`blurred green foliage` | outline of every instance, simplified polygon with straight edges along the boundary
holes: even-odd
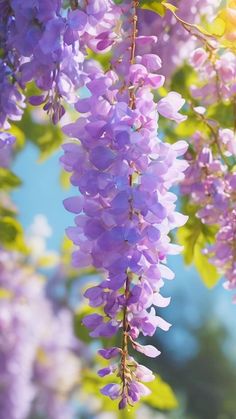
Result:
[[[22,252],[27,252],[27,248],[25,243],[24,240],[23,230],[21,224],[14,218],[10,216],[2,216],[4,217],[0,217],[0,244],[5,248],[9,250],[14,250]]]
[[[202,280],[207,287],[210,288],[216,285],[220,277],[215,266],[208,262],[208,257],[203,253],[203,249],[209,245],[214,243],[215,234],[217,230],[217,226],[209,226],[202,223],[200,219],[196,217],[198,207],[190,203],[187,197],[183,202],[182,210],[189,217],[188,222],[182,227],[178,229],[177,238],[180,245],[184,246],[183,254],[186,265],[194,264]]]
[[[166,10],[162,3],[163,3],[163,0],[141,0],[140,3],[140,7],[143,9],[149,10],[154,12],[160,15],[160,16],[164,16],[166,11]]]
[[[17,123],[17,128],[21,130],[24,134],[26,139],[31,142],[39,149],[40,153],[40,160],[43,160],[49,157],[52,153],[56,151],[61,144],[63,139],[63,135],[61,130],[59,126],[53,125],[48,118],[44,116],[45,119],[42,119],[42,121],[38,121],[34,120],[33,112],[33,107],[28,106],[25,111],[22,120]]]

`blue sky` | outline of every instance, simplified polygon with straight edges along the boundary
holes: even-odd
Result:
[[[73,223],[73,216],[64,209],[62,202],[66,197],[70,196],[72,192],[69,190],[62,189],[59,181],[61,168],[59,162],[60,152],[55,153],[48,159],[39,164],[39,154],[37,148],[29,142],[22,153],[18,155],[13,166],[14,172],[21,178],[23,183],[22,187],[17,190],[13,193],[13,199],[19,210],[19,218],[26,230],[32,222],[35,214],[44,214],[48,219],[48,221],[53,231],[53,235],[48,241],[48,247],[51,249],[58,249],[62,240],[64,233],[66,227]]]

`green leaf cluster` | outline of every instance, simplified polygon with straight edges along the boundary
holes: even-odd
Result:
[[[103,53],[96,53],[90,49],[89,48],[87,52],[88,54],[88,59],[93,59],[98,62],[99,62],[102,67],[104,71],[108,71],[110,69],[111,63],[112,53],[111,51]]]
[[[21,181],[20,178],[11,171],[8,169],[1,167],[0,168],[0,189],[4,189],[6,191],[10,190],[17,187],[21,185]]]
[[[9,250],[17,250],[22,252],[26,252],[26,247],[23,236],[23,230],[19,222],[15,219],[16,213],[15,209],[8,195],[13,189],[21,185],[21,181],[19,177],[10,170],[4,167],[0,167],[0,191],[1,195],[0,212],[0,245]]]
[[[153,408],[160,410],[169,410],[176,409],[178,406],[178,402],[176,397],[172,389],[169,384],[162,380],[163,379],[159,376],[155,376],[155,380],[149,383],[145,383],[146,386],[151,390],[151,394],[142,399],[145,403]]]
[[[24,132],[26,139],[31,142],[39,149],[40,153],[40,160],[43,160],[49,157],[52,153],[56,151],[61,144],[63,139],[63,135],[61,130],[59,126],[53,125],[50,121],[46,119],[42,122],[38,122],[34,120],[32,112],[33,108],[30,106],[28,106],[25,111],[22,120],[17,123],[17,127]]]
[[[208,262],[208,257],[201,251],[206,247],[214,242],[217,226],[208,226],[203,224],[200,219],[195,216],[198,209],[195,205],[191,205],[187,199],[183,208],[183,212],[189,216],[189,219],[185,226],[180,228],[177,233],[177,238],[179,242],[184,248],[183,254],[186,265],[194,264],[203,282],[208,288],[212,288],[218,283],[220,276],[215,266]]]
[[[23,230],[21,225],[17,220],[10,216],[0,217],[0,244],[5,248],[9,250],[17,250],[21,252],[27,252],[27,248],[25,243],[24,241]]]
[[[160,15],[160,16],[164,16],[166,11],[166,10],[162,3],[164,3],[163,0],[141,0],[140,3],[140,7],[143,9],[149,10],[154,12]]]

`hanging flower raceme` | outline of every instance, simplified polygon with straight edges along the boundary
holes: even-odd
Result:
[[[208,40],[191,53],[190,63],[197,73],[196,85],[190,86],[195,105],[198,100],[200,106],[192,106],[192,110],[201,122],[202,131],[197,131],[191,139],[191,148],[187,154],[189,164],[184,181],[181,187],[182,193],[190,198],[191,202],[197,205],[197,216],[205,227],[214,230],[214,244],[207,246],[203,251],[218,271],[226,279],[225,288],[234,289],[236,285],[236,250],[235,239],[236,235],[235,224],[236,199],[235,195],[236,175],[235,171],[236,153],[235,120],[236,63],[234,53],[227,50],[221,51],[220,46],[214,41]],[[219,103],[221,111],[225,108],[229,117],[228,121],[214,113],[215,103]]]
[[[23,92],[28,82],[34,81],[40,93],[29,98],[29,102],[33,105],[43,105],[44,110],[51,116],[53,122],[57,123],[65,113],[64,102],[74,103],[76,99],[76,92],[86,80],[86,74],[82,70],[82,66],[88,47],[99,52],[110,47],[114,41],[111,29],[116,25],[116,19],[115,6],[111,0],[98,1],[89,3],[83,2],[75,8],[72,1],[65,8],[61,0],[44,0],[31,2],[11,1],[1,0],[0,5],[0,36],[1,46],[0,69],[0,129],[8,129],[10,125],[8,120],[20,120],[25,106]],[[113,8],[113,15],[108,14],[112,4]]]
[[[157,18],[156,13],[144,8],[139,10],[139,29],[141,34],[150,35],[155,34],[158,38],[158,44],[154,47],[148,43],[142,48],[142,52],[147,52],[157,53],[161,58],[163,62],[162,71],[165,76],[168,77],[175,72],[177,68],[181,66],[191,53],[196,45],[196,39],[190,36],[186,30],[170,11],[167,11],[165,15],[161,18]],[[187,7],[186,6],[186,0],[172,0],[171,2],[177,9],[176,14],[183,20],[191,24],[199,24],[201,19],[205,19],[209,16],[213,17],[220,4],[220,0],[188,0]]]
[[[36,272],[32,267],[25,265],[22,256],[14,252],[8,252],[0,248],[0,287],[1,295],[0,318],[0,419],[23,419],[33,416],[46,417],[52,419],[71,419],[75,417],[75,412],[71,405],[69,396],[78,381],[80,366],[78,357],[74,354],[79,352],[79,342],[75,340],[72,331],[72,315],[70,310],[62,308],[55,314],[50,300],[45,297],[45,279]],[[67,367],[67,373],[65,373],[65,363]]]
[[[196,215],[205,226],[214,226],[216,230],[215,240],[214,244],[204,249],[204,253],[208,256],[210,261],[226,279],[225,287],[229,289],[235,289],[236,285],[236,271],[235,267],[236,253],[235,241],[236,233],[235,225],[236,199],[235,193],[236,179],[236,172],[228,168],[227,161],[223,161],[224,156],[235,156],[234,145],[235,138],[233,132],[229,129],[220,129],[217,136],[219,142],[217,148],[212,151],[212,140],[207,139],[201,132],[197,132],[192,139],[192,148],[193,152],[188,151],[187,158],[189,162],[189,166],[186,171],[186,175],[181,187],[181,191],[184,195],[188,195],[193,203],[197,205],[198,210]]]
[[[190,63],[197,71],[199,76],[200,86],[195,85],[191,86],[191,91],[194,98],[200,100],[202,104],[208,106],[222,100],[228,102],[234,100],[236,89],[236,58],[234,53],[227,50],[220,54],[218,50],[219,46],[214,42],[212,48],[209,42],[210,52],[201,47],[195,49],[191,55]]]
[[[80,248],[74,252],[73,259],[74,266],[81,267],[92,265],[104,274],[104,280],[98,285],[87,290],[85,294],[92,307],[103,307],[104,314],[92,314],[85,317],[83,323],[89,328],[91,337],[111,337],[120,332],[121,347],[114,347],[101,350],[100,354],[106,359],[115,359],[114,363],[108,367],[99,371],[100,376],[116,373],[120,378],[120,384],[108,384],[101,391],[112,399],[120,399],[119,407],[123,408],[128,404],[132,405],[150,391],[141,383],[155,378],[151,371],[137,363],[129,354],[130,345],[136,350],[151,357],[157,357],[160,352],[151,345],[141,345],[137,340],[140,335],[153,336],[157,328],[168,330],[171,325],[157,315],[153,306],[166,307],[171,299],[162,297],[159,291],[163,284],[163,279],[171,279],[175,276],[166,264],[166,255],[179,253],[179,247],[170,242],[169,231],[185,223],[186,217],[175,211],[176,196],[169,190],[172,185],[183,179],[183,172],[186,168],[186,162],[176,159],[186,151],[187,146],[185,142],[181,141],[173,145],[163,143],[157,136],[157,105],[154,101],[152,89],[157,89],[163,85],[164,77],[158,74],[161,62],[158,56],[151,54],[136,56],[135,51],[136,45],[151,42],[155,44],[156,38],[137,35],[137,1],[130,2],[124,1],[120,7],[121,29],[117,29],[116,41],[112,51],[111,69],[105,73],[100,67],[88,62],[86,66],[94,69],[89,75],[90,79],[86,84],[88,97],[77,101],[76,108],[81,115],[76,122],[65,127],[64,132],[76,141],[64,144],[64,155],[61,160],[66,170],[72,173],[71,183],[79,188],[80,195],[64,200],[66,209],[76,214],[75,226],[67,229],[68,236]],[[179,95],[172,93],[174,110],[171,106],[162,114],[170,113],[169,117],[175,120],[181,105]],[[158,105],[164,108],[164,103]]]
[[[0,45],[1,49],[0,62],[0,130],[10,128],[8,118],[14,121],[21,119],[24,105],[24,95],[20,92],[16,82],[16,73],[19,68],[19,59],[14,49],[12,52],[8,46],[8,36],[14,21],[11,11],[9,1],[3,0],[0,3]]]

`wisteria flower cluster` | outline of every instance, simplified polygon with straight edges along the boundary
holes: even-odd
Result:
[[[178,69],[189,56],[196,47],[196,39],[189,36],[189,34],[176,19],[174,15],[169,11],[162,19],[158,19],[155,13],[150,10],[143,9],[138,12],[139,18],[139,28],[141,34],[151,35],[154,34],[158,36],[158,42],[155,46],[148,44],[142,49],[142,53],[154,52],[158,54],[162,60],[162,72],[169,80],[169,76]],[[177,10],[178,16],[186,22],[192,24],[199,24],[202,18],[209,16],[213,17],[220,2],[219,0],[191,0],[191,1],[187,8],[185,0],[175,0],[170,3],[174,5],[178,8]]]
[[[218,49],[217,44],[213,45],[209,44],[211,50],[209,51],[202,47],[195,49],[191,55],[190,63],[198,72],[200,84],[200,87],[196,86],[192,86],[191,92],[194,98],[199,99],[203,105],[208,106],[213,103],[215,103],[219,100],[223,100],[229,102],[230,100],[234,100],[236,89],[236,58],[234,53],[227,50],[220,55],[218,53]]]
[[[35,272],[32,268],[22,263],[22,256],[12,252],[7,252],[0,249],[0,291],[1,295],[0,318],[0,419],[24,419],[34,414],[52,419],[71,419],[74,415],[68,396],[78,379],[80,365],[75,353],[78,345],[73,337],[71,325],[72,319],[71,313],[65,309],[59,311],[55,317],[50,301],[45,296],[44,278]],[[64,367],[65,363],[67,367],[67,376]]]
[[[99,371],[99,376],[116,373],[120,378],[120,384],[109,384],[100,391],[112,399],[120,399],[119,405],[121,409],[138,401],[142,395],[148,394],[149,390],[142,382],[151,381],[154,377],[150,370],[138,364],[129,354],[129,346],[153,358],[161,353],[151,345],[142,345],[137,340],[140,335],[153,336],[157,328],[168,330],[171,325],[157,315],[153,306],[164,307],[169,304],[169,299],[163,298],[159,291],[163,284],[163,278],[171,279],[175,276],[166,264],[166,255],[179,253],[178,246],[170,242],[169,231],[185,223],[186,217],[175,211],[176,196],[169,190],[171,186],[182,179],[187,164],[177,158],[186,152],[187,144],[181,141],[171,146],[162,142],[157,136],[158,113],[177,122],[187,118],[178,112],[185,102],[178,93],[172,92],[166,97],[160,100],[158,104],[154,102],[152,90],[163,86],[164,77],[157,72],[161,66],[161,59],[155,54],[136,55],[136,46],[156,42],[156,36],[140,36],[137,32],[137,12],[138,2],[134,1],[130,9],[130,2],[123,2],[120,8],[122,24],[112,51],[111,69],[106,72],[93,63],[93,71],[89,73],[90,80],[85,84],[88,94],[86,98],[79,99],[75,106],[80,115],[76,122],[66,126],[63,131],[76,141],[64,144],[64,155],[61,160],[66,170],[72,172],[71,183],[79,189],[81,195],[66,199],[64,203],[66,209],[76,214],[75,222],[77,226],[66,229],[68,236],[79,248],[73,255],[74,266],[83,267],[92,265],[104,274],[104,280],[98,285],[87,290],[85,294],[92,307],[103,307],[103,312],[89,315],[84,318],[83,322],[90,330],[91,337],[112,337],[120,331],[121,346],[101,350],[100,354],[106,359],[117,358],[117,362]]]
[[[215,243],[205,248],[204,253],[208,256],[210,261],[226,279],[225,288],[234,289],[236,282],[236,266],[235,239],[236,235],[235,222],[236,201],[235,197],[236,175],[235,171],[236,153],[235,120],[235,97],[236,79],[235,66],[236,62],[234,53],[229,51],[219,53],[219,45],[215,42],[210,41],[194,50],[190,59],[190,63],[199,73],[198,86],[194,85],[191,89],[192,94],[203,106],[193,108],[207,132],[197,131],[191,140],[191,148],[186,155],[190,165],[186,172],[186,176],[181,188],[183,194],[189,196],[192,202],[197,204],[198,211],[196,215],[205,226],[214,226],[216,230]],[[208,110],[212,104],[214,105],[220,100],[222,108],[228,106],[233,115],[230,127],[222,127],[215,119],[208,116]]]
[[[206,248],[204,253],[208,255],[210,261],[217,267],[222,275],[224,275],[227,281],[225,285],[230,289],[235,288],[236,273],[235,258],[235,220],[236,202],[235,197],[236,175],[235,171],[230,171],[226,163],[222,159],[221,154],[216,152],[213,154],[210,141],[201,132],[197,132],[193,138],[194,154],[188,151],[187,158],[189,162],[189,167],[186,171],[186,176],[184,181],[181,186],[182,193],[191,197],[191,201],[196,203],[199,209],[196,215],[199,217],[203,224],[217,226],[216,243]],[[226,155],[235,156],[235,137],[233,132],[229,129],[223,129],[218,132],[220,144]]]
[[[82,85],[86,74],[82,70],[81,64],[84,60],[85,47],[92,46],[100,51],[107,47],[113,41],[105,39],[107,30],[114,26],[115,15],[110,16],[107,12],[112,0],[103,3],[97,1],[85,4],[79,9],[77,7],[65,8],[60,0],[26,2],[1,0],[0,7],[1,48],[2,52],[0,59],[0,86],[1,90],[0,103],[0,129],[9,129],[8,120],[19,120],[22,116],[25,98],[23,93],[27,82],[33,80],[41,91],[40,95],[30,97],[29,102],[34,105],[44,104],[44,108],[52,117],[54,123],[58,122],[65,112],[62,98],[71,104],[75,99],[75,91]]]

